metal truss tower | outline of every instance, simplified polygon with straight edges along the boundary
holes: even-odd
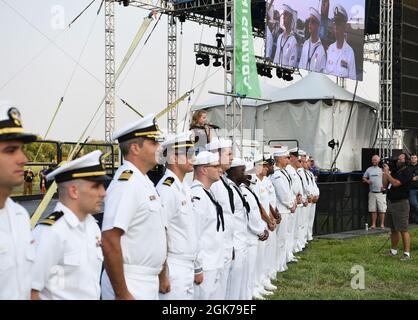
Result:
[[[169,14],[167,16],[168,20],[167,41],[168,54],[167,85],[167,100],[169,106],[177,100],[177,27],[175,15]],[[168,111],[167,124],[167,129],[169,133],[176,133],[177,131],[178,108],[176,107]]]
[[[105,142],[112,142],[112,136],[115,126],[115,5],[114,0],[105,0],[105,97]]]
[[[242,147],[243,137],[243,112],[241,103],[238,103],[235,81],[235,44],[234,40],[235,34],[234,26],[235,20],[235,9],[234,0],[225,0],[224,5],[224,30],[225,34],[224,47],[225,47],[224,54],[224,93],[232,96],[224,96],[224,117],[225,125],[224,125],[226,137],[232,140],[234,147],[234,152],[238,151],[241,157],[243,149]],[[236,143],[240,141],[239,145]]]
[[[392,99],[393,95],[393,85],[392,81],[393,77],[393,37],[394,15],[394,0],[380,0],[380,84],[380,97],[379,128],[378,137],[379,149],[381,157],[388,157],[392,156],[393,142],[393,137],[394,133],[393,128],[393,103]]]

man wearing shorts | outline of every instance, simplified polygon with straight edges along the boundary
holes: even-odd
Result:
[[[406,155],[402,153],[399,155],[395,171],[390,173],[389,165],[385,164],[383,170],[383,184],[388,190],[387,196],[388,198],[387,219],[387,223],[391,230],[391,249],[389,254],[392,256],[396,256],[398,252],[397,249],[401,234],[404,250],[404,254],[401,260],[405,261],[411,259],[410,254],[410,235],[408,231],[409,213],[410,208],[408,199],[409,195],[409,186],[412,180],[412,176],[406,165]]]
[[[363,181],[369,185],[368,207],[370,214],[371,212],[372,220],[371,229],[376,229],[377,213],[379,213],[380,223],[380,227],[384,229],[384,221],[386,209],[387,208],[386,201],[386,195],[382,192],[384,192],[383,181],[383,170],[378,166],[381,158],[377,155],[372,156],[372,166],[368,168],[365,172],[363,176]]]

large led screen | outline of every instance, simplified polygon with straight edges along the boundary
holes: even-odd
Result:
[[[365,0],[266,0],[266,38],[265,55],[266,59],[287,68],[297,68],[361,81],[363,76],[364,31],[365,21]]]

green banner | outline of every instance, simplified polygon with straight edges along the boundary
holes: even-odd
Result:
[[[235,76],[236,94],[249,96],[257,98],[261,98],[261,94],[255,59],[254,50],[252,31],[251,4],[251,0],[236,0],[235,3]]]

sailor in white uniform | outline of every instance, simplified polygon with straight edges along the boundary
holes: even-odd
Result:
[[[157,300],[159,296],[159,276],[167,256],[166,222],[161,201],[153,184],[146,174],[150,170],[157,164],[156,154],[160,146],[161,133],[156,123],[154,115],[151,114],[114,133],[113,138],[118,140],[123,159],[123,163],[116,172],[114,178],[107,191],[102,229],[104,260],[105,270],[102,277],[102,299],[126,299]]]
[[[295,168],[297,172],[299,178],[301,182],[301,186],[302,206],[300,209],[300,214],[298,236],[298,249],[302,251],[305,247],[307,242],[307,230],[309,211],[309,198],[308,196],[310,193],[308,177],[303,167],[301,158],[302,154],[307,154],[303,150],[299,149],[298,154],[299,154],[298,159],[295,163]]]
[[[235,209],[234,214],[234,254],[232,262],[232,267],[230,279],[228,283],[226,299],[231,300],[242,300],[246,299],[247,295],[248,267],[248,241],[247,232],[250,208],[248,203],[243,195],[241,190],[238,186],[246,180],[245,171],[245,161],[239,158],[234,158],[231,164],[231,168],[227,170],[228,183],[233,192],[234,204]]]
[[[28,212],[21,206],[16,203],[10,198],[13,188],[23,184],[24,170],[24,166],[28,160],[23,151],[23,144],[32,142],[36,140],[36,136],[31,134],[24,133],[19,111],[10,103],[5,101],[0,103],[0,300],[26,300],[30,299],[31,293],[31,282],[30,271],[34,258],[35,252],[34,243],[30,227],[30,221]]]
[[[276,216],[276,211],[270,203],[270,192],[272,192],[275,200],[274,188],[271,183],[270,178],[266,176],[269,172],[270,168],[269,164],[262,155],[257,155],[254,160],[255,168],[255,183],[252,187],[259,200],[261,206],[262,218],[269,233],[269,238],[265,241],[259,241],[257,251],[256,278],[253,293],[253,297],[257,299],[263,299],[262,295],[270,295],[273,293],[268,290],[275,290],[278,288],[272,284],[271,285],[270,273],[274,273],[274,279],[276,275],[274,268],[276,261],[275,255],[276,247]],[[267,189],[271,186],[271,190]],[[273,240],[269,239],[273,236]],[[267,187],[267,181],[269,184]]]
[[[225,222],[224,242],[223,246],[224,250],[224,269],[217,295],[221,300],[226,298],[227,287],[231,274],[232,259],[234,254],[234,234],[235,226],[234,213],[235,209],[233,192],[231,187],[230,187],[226,176],[226,172],[230,167],[233,159],[232,152],[232,141],[220,138],[222,139],[213,139],[210,143],[206,145],[206,150],[218,154],[220,158],[220,163],[223,173],[218,181],[213,183],[211,187],[211,190],[217,200],[223,208],[223,214]]]
[[[272,178],[272,182],[276,192],[277,206],[282,218],[278,234],[278,242],[277,240],[278,248],[278,260],[279,272],[287,270],[286,260],[288,247],[290,242],[289,235],[290,237],[290,215],[294,213],[296,209],[296,200],[292,190],[292,179],[285,169],[288,164],[289,158],[288,147],[280,147],[275,150],[273,155],[276,161],[276,167]]]
[[[293,26],[296,20],[295,18],[296,14],[294,10],[287,4],[283,4],[281,9],[283,13],[283,22],[285,30],[281,33],[277,40],[276,52],[274,58],[273,62],[279,64],[283,66],[292,67],[298,67],[297,45],[297,41],[295,36],[293,32]]]
[[[269,158],[267,161],[267,175],[262,181],[263,184],[267,191],[269,196],[270,208],[270,220],[276,219],[276,223],[269,229],[269,238],[266,242],[266,249],[265,251],[266,259],[267,277],[263,283],[264,288],[268,290],[275,290],[278,288],[270,282],[271,280],[275,280],[277,276],[279,269],[277,264],[278,240],[277,236],[280,228],[281,216],[278,210],[277,205],[277,200],[275,187],[273,185],[272,180],[274,172],[274,168],[275,162],[273,158]]]
[[[312,205],[310,210],[308,228],[308,241],[312,241],[313,239],[313,227],[315,218],[316,208],[316,204],[319,199],[320,193],[319,189],[317,185],[316,180],[313,173],[310,171],[311,165],[310,157],[307,157],[307,160],[306,164],[307,166],[306,171],[309,177],[312,184],[312,191],[313,189],[312,196],[313,196],[312,201]]]
[[[248,203],[250,208],[247,233],[248,241],[248,274],[247,291],[244,299],[249,300],[252,298],[255,286],[257,276],[256,273],[256,263],[261,264],[263,261],[257,261],[257,257],[258,243],[267,240],[269,233],[266,224],[262,218],[262,206],[258,197],[254,191],[250,187],[251,185],[255,185],[256,182],[252,175],[254,172],[254,164],[251,162],[245,164],[245,173],[247,177],[246,181],[240,185],[241,190],[244,197]]]
[[[195,179],[192,184],[191,189],[193,213],[197,222],[198,250],[195,274],[194,299],[199,300],[219,300],[219,287],[221,284],[224,267],[224,249],[223,245],[224,239],[225,224],[222,207],[216,199],[211,190],[211,185],[220,179],[222,171],[219,161],[219,154],[206,151],[202,151],[196,157],[194,164],[194,171]]]
[[[39,222],[34,231],[36,250],[36,258],[31,271],[32,279],[32,299],[53,300],[99,300],[101,295],[100,284],[100,275],[102,270],[103,258],[100,229],[92,214],[101,212],[105,195],[105,183],[112,179],[106,175],[104,160],[101,151],[97,150],[82,157],[67,163],[59,167],[46,176],[47,181],[55,180],[58,185],[59,200],[53,212]]]
[[[162,143],[162,157],[166,166],[166,170],[164,175],[157,185],[157,190],[161,198],[167,222],[167,239],[168,245],[167,270],[160,278],[161,283],[160,288],[160,300],[192,300],[194,297],[193,289],[194,283],[194,271],[196,267],[197,249],[198,242],[197,233],[197,223],[192,208],[191,194],[190,187],[185,183],[184,179],[186,174],[193,171],[193,167],[192,163],[194,156],[194,137],[191,132],[187,132],[169,137]]]
[[[309,28],[310,38],[305,41],[302,50],[299,66],[300,69],[304,69],[310,71],[323,73],[325,68],[327,59],[325,50],[320,38],[319,37],[319,29],[321,17],[318,11],[311,7],[309,8],[310,14],[308,28]]]
[[[347,42],[345,38],[346,28],[348,17],[347,13],[344,7],[340,5],[336,5],[334,9],[334,17],[333,21],[335,26],[335,32],[336,42],[330,45],[327,52],[327,61],[325,73],[339,77],[348,78],[355,80],[357,79],[355,57],[354,52],[350,45]]]

